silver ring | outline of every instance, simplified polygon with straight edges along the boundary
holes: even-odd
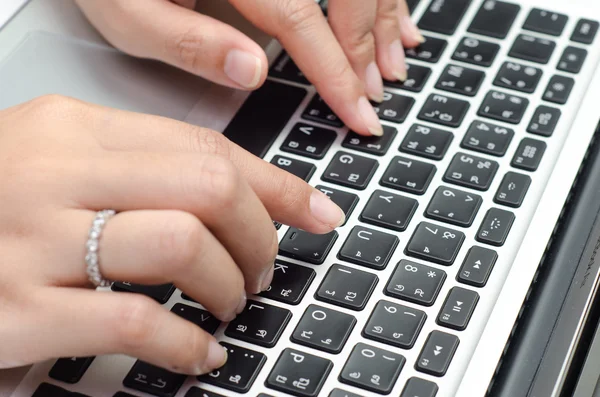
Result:
[[[87,274],[90,281],[95,287],[106,287],[110,286],[112,282],[102,277],[99,265],[99,241],[104,228],[109,219],[113,217],[116,213],[114,210],[103,210],[98,212],[97,212],[88,234],[88,239],[85,246],[86,250],[85,261]]]

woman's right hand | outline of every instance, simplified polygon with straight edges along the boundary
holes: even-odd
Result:
[[[211,371],[225,363],[225,353],[212,336],[142,295],[100,292],[90,289],[84,258],[88,232],[97,211],[109,208],[118,211],[102,232],[99,251],[100,270],[105,278],[145,284],[173,283],[223,321],[232,320],[245,306],[246,293],[258,293],[270,284],[278,242],[272,219],[315,233],[328,233],[343,222],[343,212],[326,196],[294,176],[247,153],[218,133],[172,120],[99,107],[63,97],[48,96],[0,112],[0,285],[0,368],[23,365],[52,358],[124,353],[173,371],[195,375]]]

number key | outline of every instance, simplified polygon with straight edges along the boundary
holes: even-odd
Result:
[[[441,226],[434,225],[428,222],[421,222],[413,234],[406,248],[406,253],[411,256],[431,261],[440,264],[449,266],[453,263],[465,238],[464,233]]]
[[[500,126],[491,123],[475,120],[470,126],[461,144],[461,147],[488,154],[500,157],[505,154],[510,144],[515,133],[513,129]]]
[[[366,325],[363,331],[363,336],[370,339],[402,348],[407,349],[412,348],[426,319],[425,313],[405,306],[382,300],[377,303],[377,304]]]
[[[384,394],[390,393],[406,361],[404,357],[398,354],[394,353],[362,343],[358,343],[352,351],[348,360],[344,366],[339,377],[341,382],[379,393]]]
[[[519,124],[527,108],[529,103],[528,99],[491,90],[486,96],[478,112],[478,115],[484,117],[488,118],[513,124]]]
[[[504,62],[495,79],[493,84],[497,86],[527,93],[533,93],[535,90],[543,73],[541,69],[512,62]]]
[[[428,306],[432,306],[446,278],[446,274],[444,271],[408,260],[401,260],[397,266],[384,292],[390,296],[402,299],[411,302]]]
[[[499,167],[497,162],[478,157],[458,152],[454,157],[443,179],[447,182],[474,189],[484,191],[488,189]]]
[[[469,227],[472,223],[477,213],[482,202],[482,198],[477,195],[468,193],[455,189],[447,187],[439,187],[436,191],[425,213],[427,217],[463,227]]]

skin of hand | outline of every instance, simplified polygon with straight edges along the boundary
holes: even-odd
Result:
[[[382,135],[383,130],[369,100],[380,102],[384,99],[382,77],[389,80],[405,80],[407,73],[403,47],[413,47],[425,41],[411,19],[405,0],[329,0],[328,21],[314,0],[229,0],[238,11],[255,25],[279,41],[332,109],[350,129],[364,135]],[[75,0],[90,21],[112,45],[133,56],[160,60],[220,84],[240,89],[255,90],[265,81],[268,70],[267,58],[261,47],[234,27],[194,11],[197,1],[213,1],[209,0]]]
[[[265,290],[272,281],[274,260],[279,246],[272,218],[314,233],[327,233],[344,222],[344,213],[329,198],[300,179],[244,151],[218,133],[173,120],[100,107],[64,97],[48,95],[0,112],[0,300],[0,368],[24,365],[56,357],[77,357],[123,353],[176,372],[197,375],[222,366],[227,355],[214,338],[196,325],[179,317],[145,296],[92,290],[86,275],[85,245],[96,211],[111,207],[118,213],[107,223],[100,239],[99,256],[100,269],[106,279],[146,284],[173,283],[223,321],[230,321],[245,308],[246,294]]]

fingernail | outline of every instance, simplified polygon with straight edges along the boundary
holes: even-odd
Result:
[[[345,220],[345,215],[341,208],[334,203],[328,196],[315,189],[311,195],[309,204],[311,213],[315,219],[322,223],[327,225],[334,229],[342,225]]]
[[[201,368],[203,368],[200,373],[208,373],[214,370],[223,366],[227,360],[227,352],[223,346],[219,344],[216,340],[211,340],[208,346],[208,350],[205,362],[201,363]]]
[[[401,40],[395,40],[390,46],[389,50],[390,60],[392,65],[394,69],[393,71],[394,75],[398,80],[404,82],[407,78],[407,71],[406,67],[404,49],[400,41]]]
[[[366,90],[371,100],[378,102],[383,102],[383,83],[381,74],[377,65],[375,62],[371,62],[368,66],[366,70]]]
[[[224,69],[225,74],[232,80],[245,88],[252,89],[257,86],[262,74],[262,63],[260,59],[252,54],[237,49],[229,50],[225,60]]]
[[[267,290],[271,284],[273,279],[274,273],[274,266],[270,266],[268,270],[266,272],[262,279],[261,285],[261,289],[259,293]]]
[[[239,314],[245,309],[247,301],[247,296],[245,290],[242,294],[242,297],[238,306],[236,309],[236,314],[240,315]]]
[[[406,34],[410,36],[419,43],[424,43],[425,39],[420,32],[418,28],[410,16],[405,16],[401,21],[401,29],[405,29]]]
[[[378,117],[373,108],[366,97],[363,96],[358,99],[358,111],[361,117],[367,128],[372,135],[379,136],[383,136],[383,129],[380,122]]]

